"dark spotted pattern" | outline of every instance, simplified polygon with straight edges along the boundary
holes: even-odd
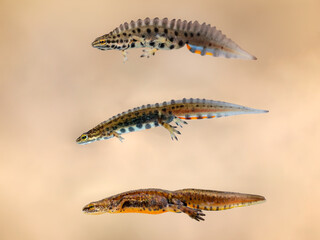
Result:
[[[198,98],[194,99],[193,98],[187,99],[185,98],[181,100],[172,100],[168,102],[158,103],[153,105],[149,104],[123,112],[101,123],[92,129],[85,133],[88,137],[85,139],[78,138],[77,141],[80,144],[88,143],[102,139],[107,139],[113,137],[117,137],[121,134],[143,129],[149,129],[153,127],[164,126],[170,131],[179,134],[181,133],[177,130],[173,130],[174,120],[179,125],[180,118],[183,124],[183,119],[187,120],[196,119],[201,119],[250,113],[264,113],[268,111],[249,108],[234,104],[224,102],[201,99]]]
[[[143,20],[133,21],[119,25],[120,26],[109,33],[97,38],[92,44],[92,46],[102,50],[108,50],[113,49],[124,50],[128,48],[148,47],[152,47],[169,50],[170,49],[177,49],[183,47],[186,43],[191,45],[200,47],[204,49],[210,48],[213,51],[209,51],[211,56],[221,56],[229,58],[257,59],[243,50],[234,42],[209,24],[205,24],[200,25],[197,21],[193,22],[172,19],[170,22],[167,18],[162,19],[156,18],[153,19],[147,18]],[[108,45],[112,40],[116,40],[117,46]],[[149,45],[151,41],[156,41],[158,44]],[[191,47],[190,51],[195,53],[195,48]],[[202,55],[206,55],[206,50],[201,52]],[[118,43],[129,43],[126,45],[121,45]],[[137,42],[133,46],[131,42]],[[162,41],[158,39],[162,37]],[[176,47],[169,47],[173,45]],[[165,45],[160,45],[162,43]]]

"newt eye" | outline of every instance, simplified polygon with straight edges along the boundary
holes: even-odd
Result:
[[[81,140],[85,140],[89,137],[85,134],[84,134],[81,136]]]

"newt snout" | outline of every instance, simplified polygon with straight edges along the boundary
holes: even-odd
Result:
[[[91,204],[87,204],[82,210],[84,213],[89,214],[95,215],[99,215],[104,213],[103,208],[101,206],[97,205],[94,203],[89,203]]]

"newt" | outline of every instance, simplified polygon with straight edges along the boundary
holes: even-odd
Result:
[[[205,215],[201,210],[211,211],[215,211],[231,209],[237,207],[242,207],[264,202],[266,200],[263,196],[239,193],[196,189],[186,189],[174,191],[170,191],[159,189],[141,189],[122,193],[94,202],[87,204],[83,209],[84,213],[96,215],[106,213],[134,213],[159,214],[167,212],[184,213],[190,217],[198,221],[203,220]]]
[[[184,120],[209,119],[223,117],[234,115],[264,113],[269,112],[266,110],[260,110],[225,102],[202,99],[185,98],[181,100],[173,100],[161,103],[143,105],[143,106],[131,109],[115,116],[99,124],[76,139],[77,144],[86,144],[105,139],[109,139],[116,136],[121,142],[124,138],[120,135],[145,129],[149,129],[161,126],[168,130],[171,136],[172,140],[178,140],[176,134],[182,134],[176,128],[188,123]],[[175,123],[177,126],[170,125],[170,123]]]
[[[203,56],[208,55],[216,57],[234,58],[243,59],[256,60],[257,58],[244,50],[220,31],[210,25],[205,23],[201,24],[197,21],[185,21],[173,19],[170,22],[167,17],[163,19],[155,18],[154,19],[147,18],[143,20],[131,21],[130,23],[126,22],[109,33],[95,39],[92,43],[92,47],[102,50],[121,50],[125,62],[127,59],[127,49],[134,48],[145,48],[141,57],[149,57],[154,55],[159,50],[167,50],[180,49],[186,45],[189,51]]]

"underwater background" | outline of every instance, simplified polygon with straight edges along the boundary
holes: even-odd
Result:
[[[84,1],[40,0],[18,1],[0,0],[0,230],[0,239],[50,239],[210,239],[319,239],[320,190],[320,51],[320,1],[258,0],[228,1],[219,0],[177,1],[116,1],[98,0]],[[91,42],[97,37],[110,32],[122,23],[144,17],[165,17],[211,23],[243,48],[257,57],[257,61],[217,58],[189,53],[186,47],[172,51],[158,51],[152,59],[140,58],[141,49],[130,50],[125,64],[119,51],[100,51],[91,47]],[[178,142],[171,141],[168,131],[160,128],[123,135],[125,142],[112,139],[81,146],[75,143],[76,138],[99,123],[123,111],[146,104],[192,97],[225,101],[250,107],[270,110],[268,114],[244,115],[210,120],[192,121],[182,129]],[[173,190],[185,188],[195,188],[258,194],[266,197],[266,203],[249,207],[217,212],[206,212],[206,221],[199,223],[182,214],[167,213],[159,215],[135,214],[106,214],[98,216],[85,215],[81,210],[85,204],[125,191],[149,187]]]

